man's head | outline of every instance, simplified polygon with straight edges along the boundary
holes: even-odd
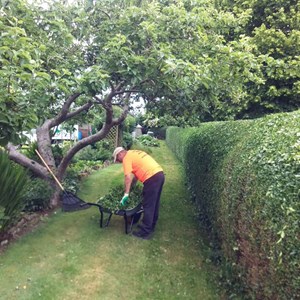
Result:
[[[114,162],[122,162],[124,155],[125,157],[126,151],[123,147],[118,147],[116,148],[115,149],[112,156],[113,156],[114,160]]]

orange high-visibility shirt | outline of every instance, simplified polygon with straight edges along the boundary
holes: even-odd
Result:
[[[144,152],[139,150],[128,150],[124,158],[123,159],[123,167],[125,176],[131,174],[129,173],[133,173],[137,179],[143,183],[144,182],[155,174],[164,170],[161,167],[151,156]]]

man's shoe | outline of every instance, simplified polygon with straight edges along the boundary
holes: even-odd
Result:
[[[152,238],[152,233],[147,234],[141,231],[135,231],[131,234],[134,236],[138,238],[145,239],[143,240],[148,240]]]

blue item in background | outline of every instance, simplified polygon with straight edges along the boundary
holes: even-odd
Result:
[[[78,140],[81,140],[82,138],[82,132],[80,131],[78,131]]]

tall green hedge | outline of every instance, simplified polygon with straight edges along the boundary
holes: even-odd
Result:
[[[171,127],[167,129],[167,143],[183,163],[191,192],[200,211],[203,220],[215,235],[220,248],[226,270],[232,284],[238,282],[249,299],[300,299],[300,141],[300,110],[292,113],[278,114],[254,120],[203,123],[199,128],[182,129]]]

